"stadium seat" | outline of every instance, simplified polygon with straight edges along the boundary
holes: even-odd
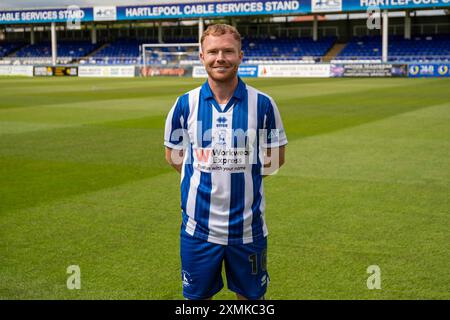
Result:
[[[401,36],[390,36],[388,44],[388,60],[392,62],[449,62],[450,50],[450,35],[430,35],[426,36],[417,36],[410,39],[405,39]],[[380,36],[374,36],[370,37],[367,36],[363,37],[354,37],[338,55],[336,59],[343,60],[381,59],[382,53],[382,40]]]
[[[5,57],[7,56],[13,52],[24,46],[25,44],[21,42],[0,42],[0,59],[1,57]]]
[[[259,61],[279,61],[300,60],[306,58],[317,58],[319,59],[324,56],[336,41],[336,37],[327,37],[319,38],[316,42],[311,38],[265,38],[261,39],[249,37],[243,39],[244,62]]]
[[[83,57],[87,55],[98,47],[99,47],[99,44],[93,44],[87,41],[59,41],[57,47],[57,56],[63,58],[70,58],[75,59]],[[16,52],[13,56],[20,58],[33,58],[52,57],[51,42],[41,42],[33,45],[28,45]]]

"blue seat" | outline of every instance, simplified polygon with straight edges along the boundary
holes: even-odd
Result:
[[[401,36],[390,36],[389,39],[388,53],[390,61],[402,61],[404,62],[425,60],[430,61],[441,61],[444,57],[444,62],[449,60],[450,54],[450,35],[430,35],[428,36],[413,37],[410,39],[405,39]],[[380,36],[366,37],[353,37],[343,50],[338,54],[337,59],[342,58],[353,57],[361,59],[375,57],[381,60],[382,48],[382,41]]]

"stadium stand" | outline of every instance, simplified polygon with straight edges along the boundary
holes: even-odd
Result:
[[[11,54],[15,51],[24,46],[24,43],[18,42],[14,42],[16,43],[0,43],[0,57],[5,57]]]
[[[425,35],[412,37],[411,39],[405,39],[400,36],[393,36],[389,37],[389,55],[388,60],[394,62],[411,62],[415,61],[420,62],[448,62],[450,58],[450,35]],[[381,41],[381,37],[377,36],[367,37],[354,37],[338,55],[336,59],[341,60],[379,59],[381,59],[382,52]]]
[[[97,51],[94,55],[89,58],[89,63],[94,64],[134,64],[138,62],[140,53],[139,48],[141,42],[137,40],[121,39],[114,42],[105,45],[101,50]]]
[[[87,41],[62,41],[58,43],[57,49],[57,53],[58,57],[67,58],[67,57],[75,59],[85,56],[98,47],[100,45],[95,45]],[[33,45],[28,45],[22,48],[12,55],[14,57],[24,58],[45,57],[51,57],[51,42],[41,42]]]
[[[245,37],[243,40],[244,62],[251,63],[261,61],[271,61],[275,62],[292,60],[313,59],[319,61],[333,45],[336,40],[336,37],[325,37],[315,42],[310,38],[263,38]],[[157,39],[140,40],[130,39],[120,39],[107,45],[89,58],[88,63],[95,64],[136,64],[140,58],[140,46],[145,43],[149,44],[153,43],[158,44]],[[176,58],[175,55],[170,55],[158,54],[158,52],[185,52],[189,49],[183,48],[163,48],[155,49],[149,56],[147,63],[153,63],[162,64],[167,63]],[[196,39],[187,38],[182,41],[178,39],[168,39],[164,43],[196,43]],[[196,56],[185,55],[187,60],[197,59]]]
[[[319,61],[333,45],[336,40],[336,37],[325,37],[315,41],[311,38],[274,38],[260,39],[249,37],[243,39],[243,49],[245,53],[244,62],[270,61],[271,62],[293,60],[312,59]]]
[[[352,36],[343,32],[341,36],[321,36],[315,41],[310,37],[290,34],[281,32],[281,26],[278,30],[280,35],[256,32],[244,25],[240,29],[243,39],[244,63],[280,63],[368,61],[380,62],[382,57],[382,43],[381,36]],[[72,36],[72,40],[65,40],[69,37],[64,33],[60,34],[61,38],[57,44],[58,63],[72,63],[106,65],[133,65],[142,63],[141,44],[158,44],[158,38],[155,32],[144,33],[144,38],[137,38],[138,31],[134,36],[125,37],[120,32],[109,37],[98,31],[102,34],[100,43],[93,44],[89,36],[79,34],[79,38]],[[401,35],[391,35],[389,39],[388,62],[450,62],[450,35],[445,28],[443,33],[423,35],[418,32],[412,34],[411,39],[406,39]],[[27,44],[26,38],[0,42],[0,64],[48,64],[51,57],[51,44],[48,38],[41,39],[35,44]],[[198,63],[197,54],[188,54],[194,49],[185,47],[148,48],[146,64],[166,64],[182,62],[188,64]],[[188,36],[182,36],[183,32],[165,34],[163,38],[165,44],[182,43],[195,43],[199,40],[191,35],[197,30],[195,26],[189,29]],[[441,26],[436,23],[435,28]],[[354,30],[353,34],[359,34]]]
[[[249,63],[269,62],[310,61],[320,62],[336,42],[337,37],[326,37],[320,38],[316,41],[306,37],[298,38],[258,38],[249,36],[243,38],[244,62]],[[141,62],[141,55],[140,48],[142,44],[158,43],[157,39],[138,40],[134,39],[121,39],[108,43],[93,44],[88,41],[60,41],[57,47],[58,57],[73,60],[84,58],[83,63],[109,65],[128,64],[136,64]],[[440,35],[430,35],[414,36],[410,39],[405,39],[401,36],[389,36],[389,62],[450,62],[450,34],[444,34]],[[382,55],[381,36],[364,36],[362,37],[354,37],[349,41],[335,58],[335,61],[370,60],[380,60]],[[32,45],[21,42],[2,42],[0,46],[0,57],[5,57],[27,59],[47,58],[51,57],[51,42],[42,42]],[[184,52],[189,49],[179,47],[177,48],[165,48],[155,49],[148,57],[147,63],[164,64],[169,63],[177,57],[167,53],[174,52]],[[178,39],[168,39],[164,43],[195,43],[196,39],[187,38],[182,41]],[[196,60],[196,56],[186,55],[185,60]]]
[[[140,62],[141,54],[140,49],[142,44],[159,44],[157,39],[138,40],[134,39],[120,39],[116,41],[108,44],[88,59],[87,63],[94,64],[110,64],[114,65],[121,64],[135,64]],[[175,56],[156,54],[158,53],[154,53],[149,56],[147,63],[153,63],[164,64],[175,58]],[[198,39],[192,39],[186,38],[181,41],[177,39],[169,39],[164,42],[166,43],[196,43]],[[184,48],[161,48],[154,51],[167,52],[182,52],[187,50]]]

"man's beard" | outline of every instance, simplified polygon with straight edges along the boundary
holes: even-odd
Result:
[[[228,82],[236,77],[236,76],[238,72],[238,65],[234,65],[232,68],[232,70],[226,73],[228,75],[225,77],[216,77],[214,71],[209,69],[207,69],[208,76],[213,80],[217,82]]]

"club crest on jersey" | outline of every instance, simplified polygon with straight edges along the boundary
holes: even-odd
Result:
[[[216,127],[228,127],[228,124],[225,122],[227,122],[227,118],[225,117],[220,117],[216,119]]]
[[[183,270],[182,271],[182,281],[183,287],[187,287],[190,286],[190,285],[192,281],[190,274],[187,271]]]
[[[226,131],[224,130],[220,130],[217,134],[217,140],[216,145],[225,146],[226,144],[226,140],[225,142],[226,136]]]

